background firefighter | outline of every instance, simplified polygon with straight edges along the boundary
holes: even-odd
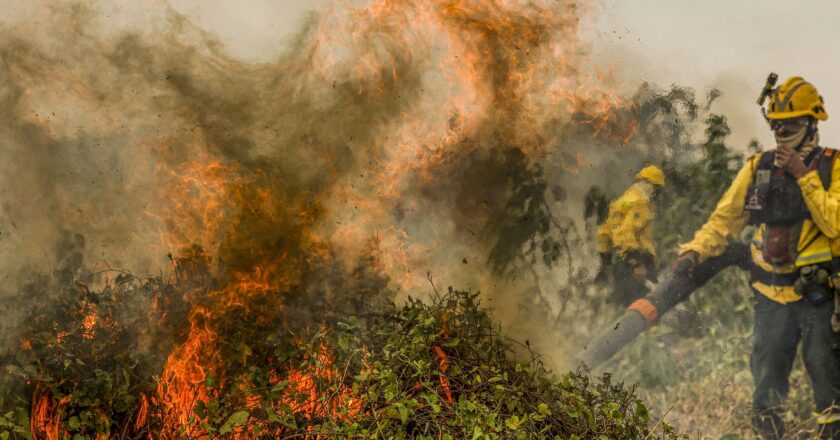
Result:
[[[692,241],[681,246],[679,252],[681,262],[693,264],[722,253],[730,241],[749,224],[757,227],[751,245],[751,287],[754,293],[755,315],[751,367],[755,383],[753,398],[753,427],[760,436],[767,439],[782,438],[784,431],[780,408],[789,391],[789,377],[799,342],[803,345],[803,360],[813,384],[815,404],[821,415],[817,418],[822,438],[840,439],[840,409],[836,406],[840,398],[840,335],[832,330],[831,322],[834,311],[834,289],[829,289],[827,280],[837,275],[840,259],[840,167],[835,159],[835,151],[818,147],[817,121],[827,119],[822,99],[815,87],[799,77],[792,77],[777,89],[767,88],[770,101],[766,115],[776,138],[777,149],[754,155],[748,159],[706,223],[696,233]]]
[[[653,202],[666,184],[663,170],[653,165],[644,168],[635,177],[635,182],[617,199],[610,204],[606,220],[596,233],[597,243],[601,261],[601,266],[595,281],[606,282],[608,270],[612,268],[613,290],[608,299],[625,307],[648,292],[646,281],[656,282],[656,253],[652,239],[653,222],[655,218]]]

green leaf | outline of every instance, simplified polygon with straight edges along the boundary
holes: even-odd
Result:
[[[461,342],[459,338],[452,338],[447,340],[442,344],[440,344],[444,347],[451,348],[456,346]]]
[[[350,339],[348,335],[343,334],[338,337],[338,344],[339,348],[343,351],[347,351],[350,346]]]
[[[394,405],[398,412],[400,419],[403,424],[407,423],[408,419],[409,411],[407,407],[402,403],[397,403]]]
[[[219,434],[225,434],[230,433],[233,429],[235,427],[246,423],[250,415],[248,411],[238,411],[231,415],[224,424],[219,430]]]
[[[194,406],[193,411],[199,418],[205,418],[207,415],[207,409],[206,402],[203,400],[198,400]]]
[[[77,429],[79,428],[81,423],[80,422],[79,418],[75,416],[72,416],[68,421],[68,426],[72,429]]]
[[[21,426],[29,426],[29,416],[27,411],[23,409],[19,408],[18,408],[16,420],[17,424]]]
[[[505,424],[508,428],[512,430],[516,430],[520,425],[521,423],[520,418],[516,415],[512,415],[512,416],[508,418],[505,420]]]

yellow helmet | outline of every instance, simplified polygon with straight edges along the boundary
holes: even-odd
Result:
[[[661,187],[665,187],[665,176],[663,171],[658,167],[653,165],[649,165],[638,172],[634,179],[637,181],[644,180]]]
[[[795,76],[790,78],[783,84],[772,92],[772,93],[766,116],[771,120],[775,120],[793,118],[804,116],[810,116],[818,120],[826,120],[828,116],[825,110],[823,98],[819,94],[816,88],[801,77]]]

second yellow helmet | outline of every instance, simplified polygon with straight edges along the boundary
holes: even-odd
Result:
[[[663,171],[658,167],[654,165],[649,165],[638,172],[636,176],[635,175],[635,180],[644,180],[661,187],[665,187],[665,176]]]

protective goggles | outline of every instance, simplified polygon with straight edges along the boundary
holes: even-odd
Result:
[[[797,133],[803,129],[808,126],[808,118],[794,118],[796,119],[772,120],[770,122],[770,126],[772,130],[777,132],[781,129],[786,133]]]

